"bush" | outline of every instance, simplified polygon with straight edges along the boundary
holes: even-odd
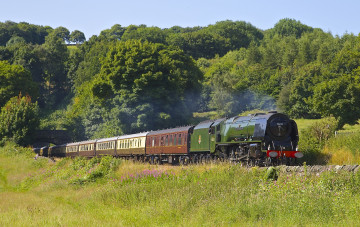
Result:
[[[12,141],[20,145],[26,145],[30,144],[34,131],[38,127],[39,123],[38,107],[37,103],[31,103],[31,98],[28,96],[22,97],[21,94],[17,97],[11,98],[1,110],[0,117],[0,137],[1,138],[0,144],[2,144],[8,140]]]
[[[328,117],[315,122],[311,126],[301,131],[301,134],[299,144],[299,149],[304,153],[305,157],[305,161],[309,164],[324,164],[328,163],[329,159],[329,155],[322,152],[324,147],[326,143],[330,139],[334,137],[335,131],[338,127],[338,121],[333,117]]]

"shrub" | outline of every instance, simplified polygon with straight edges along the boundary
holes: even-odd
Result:
[[[315,122],[311,126],[301,131],[299,146],[300,150],[305,153],[305,161],[309,164],[326,164],[329,159],[329,154],[322,153],[325,143],[335,136],[335,131],[338,127],[338,121],[333,117],[328,117]]]
[[[38,107],[37,103],[31,103],[31,98],[28,96],[22,97],[21,94],[17,97],[11,98],[1,110],[0,117],[0,137],[1,138],[0,144],[8,140],[13,141],[20,145],[26,145],[30,143],[34,132],[37,127],[38,127],[39,123]]]

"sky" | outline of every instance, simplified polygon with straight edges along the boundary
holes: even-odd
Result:
[[[222,20],[245,21],[260,29],[265,30],[273,27],[280,19],[289,18],[297,20],[304,24],[316,28],[320,28],[326,32],[341,36],[347,33],[352,33],[356,35],[360,34],[360,0],[354,0],[259,0],[150,0],[86,0],[71,1],[67,0],[58,1],[48,0],[0,0],[0,23],[8,20],[16,22],[26,22],[37,25],[50,26],[54,28],[61,26],[66,27],[69,31],[78,30],[82,31],[87,39],[94,35],[99,35],[102,30],[110,28],[115,24],[119,24],[123,26],[144,24],[148,26],[156,26],[162,28],[169,28],[173,26],[189,27],[200,26],[207,26]]]

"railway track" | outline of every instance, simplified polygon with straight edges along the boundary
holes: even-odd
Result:
[[[353,172],[355,173],[360,171],[360,165],[321,165],[291,166],[281,165],[279,166],[275,166],[279,171],[281,173],[289,173],[287,174],[297,173],[301,174],[310,173],[316,174],[319,173],[332,171],[335,172]],[[35,159],[44,158],[45,158],[52,162],[57,162],[55,161],[60,160],[60,158],[49,158],[40,156],[36,156]],[[243,167],[250,169],[252,168],[267,169],[272,167]],[[172,165],[170,164],[164,164],[167,165]],[[200,165],[204,165],[202,164],[197,164]],[[192,165],[194,164],[189,164]]]

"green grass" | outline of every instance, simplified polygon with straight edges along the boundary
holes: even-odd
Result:
[[[159,226],[215,226],[219,225],[250,226],[275,226],[314,225],[318,226],[337,225],[359,225],[360,205],[360,173],[323,173],[317,176],[279,175],[275,182],[271,176],[275,176],[257,168],[249,169],[227,164],[185,166],[154,166],[115,159],[108,157],[101,159],[62,159],[54,163],[46,159],[34,160],[25,149],[17,153],[12,145],[0,149],[0,174],[8,179],[6,183],[0,176],[0,226]]]
[[[321,119],[295,119],[295,121],[297,124],[298,129],[299,133],[305,129],[309,127],[316,122],[320,120]]]
[[[302,135],[304,130],[308,128],[312,125],[321,120],[315,119],[297,119],[296,121],[299,129],[300,145],[303,145],[298,148],[303,151],[304,147],[310,147],[314,149],[307,151],[305,150],[307,158],[308,163],[317,164],[328,164],[337,165],[356,164],[360,164],[360,150],[359,146],[360,136],[360,124],[352,125],[345,125],[342,129],[338,130],[336,136],[335,135],[325,142],[323,146],[319,146],[315,150],[316,145],[312,146],[311,145],[315,141],[305,141],[309,139],[306,135]]]

